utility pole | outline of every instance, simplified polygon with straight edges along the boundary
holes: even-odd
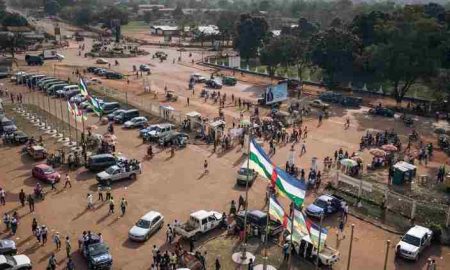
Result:
[[[386,252],[385,256],[384,267],[383,269],[386,270],[387,268],[387,264],[389,252],[390,244],[390,240],[387,240],[386,247]]]
[[[349,253],[348,255],[347,268],[345,269],[350,270],[351,257],[352,251],[352,243],[353,241],[354,227],[356,225],[352,224],[351,227],[351,235],[350,240]]]

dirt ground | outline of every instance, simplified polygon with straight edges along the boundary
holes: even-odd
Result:
[[[44,201],[37,203],[35,212],[29,213],[28,208],[18,207],[18,194],[21,189],[30,194],[37,181],[30,177],[30,170],[35,163],[26,156],[20,154],[20,147],[1,146],[0,154],[0,186],[7,190],[7,205],[2,207],[2,212],[17,210],[21,218],[17,235],[11,237],[4,230],[0,237],[10,237],[15,240],[20,252],[30,256],[36,269],[45,269],[48,258],[55,246],[50,242],[45,246],[39,246],[31,233],[31,222],[33,217],[50,228],[50,237],[56,232],[71,237],[75,261],[78,269],[85,269],[86,263],[76,249],[76,240],[83,230],[100,231],[109,245],[114,258],[114,269],[148,269],[151,262],[151,250],[153,243],[166,249],[164,228],[145,243],[139,244],[127,240],[127,232],[140,216],[150,210],[160,211],[165,217],[166,224],[176,219],[185,220],[190,212],[200,209],[227,211],[231,200],[236,198],[245,191],[235,185],[236,171],[244,161],[239,146],[225,153],[213,154],[210,147],[203,145],[189,145],[186,149],[178,151],[172,159],[167,151],[159,150],[154,159],[143,162],[143,173],[135,182],[125,181],[113,185],[113,195],[117,205],[122,196],[129,202],[127,212],[123,218],[117,213],[108,216],[106,204],[96,201],[94,210],[87,210],[86,193],[96,193],[96,182],[93,174],[83,168],[69,172],[73,181],[72,189],[65,189],[59,184],[56,192],[50,192]],[[366,116],[367,107],[357,110],[346,110],[333,106],[333,115],[319,127],[316,119],[312,118],[305,123],[309,131],[306,154],[299,156],[300,145],[296,145],[295,164],[307,170],[313,156],[321,160],[341,147],[350,152],[357,151],[360,137],[369,129],[394,129],[405,139],[410,130],[397,120]],[[218,107],[210,102],[205,103],[197,97],[201,86],[195,89],[195,97],[187,89],[188,77],[195,71],[208,76],[212,70],[191,63],[187,52],[182,52],[182,63],[171,63],[181,53],[175,49],[143,47],[153,53],[158,50],[164,50],[169,54],[168,61],[160,63],[148,56],[129,59],[119,59],[120,66],[111,68],[124,73],[130,73],[134,64],[151,63],[153,73],[148,78],[151,82],[152,90],[157,90],[161,97],[165,85],[183,98],[171,105],[184,112],[195,110],[207,116],[217,116]],[[388,262],[388,269],[425,269],[426,258],[430,256],[437,258],[438,269],[443,269],[450,261],[450,248],[435,246],[428,249],[419,262],[410,263],[395,259],[392,255],[399,236],[385,231],[355,218],[350,218],[349,223],[355,223],[355,233],[351,269],[382,269],[386,240],[390,239],[393,244]],[[68,77],[73,69],[68,67],[94,65],[95,60],[78,56],[78,45],[74,43],[69,48],[61,51],[66,57],[62,63],[48,61],[42,68],[18,67],[21,69],[52,73],[55,69],[55,76]],[[128,157],[143,160],[146,149],[136,131],[124,130],[117,126],[116,133],[118,140],[117,150]],[[220,92],[254,101],[267,81],[246,77],[234,87],[226,87]],[[140,99],[146,102],[155,102],[151,96],[143,95],[143,78],[130,78],[131,82],[102,80],[105,85],[127,93],[131,99]],[[338,243],[335,236],[337,222],[334,217],[325,221],[330,230],[328,244],[341,250],[341,258],[335,269],[346,269],[349,243],[350,225],[346,226],[346,238]],[[266,183],[259,179],[249,191],[249,208],[262,208]],[[436,123],[428,119],[416,118],[416,127],[426,140],[437,142],[431,130]],[[24,93],[26,100],[47,104],[48,100],[39,94],[31,94],[23,87],[9,84],[6,80],[1,80],[10,91]],[[433,175],[437,167],[449,159],[438,152],[427,168],[420,166],[418,171]],[[288,157],[290,146],[280,146],[272,158],[275,163],[283,165]],[[23,130],[37,137],[40,133],[19,116],[11,113]],[[49,104],[42,107],[50,108],[50,112],[61,118],[61,105],[65,114],[65,104],[51,99]],[[218,248],[220,252],[210,251],[208,262],[220,255],[223,262],[229,259],[229,251]],[[223,110],[230,122],[239,117],[239,110],[232,106]],[[97,117],[90,116],[87,125],[94,124],[99,126],[97,133],[104,133],[106,127],[97,124]],[[60,147],[53,138],[43,135],[50,150]],[[60,270],[66,262],[64,250],[57,253]],[[205,159],[209,161],[210,173],[203,176],[203,163]],[[351,118],[351,127],[345,131],[343,126],[346,116]],[[305,204],[310,203],[317,194],[309,192]],[[219,232],[214,232],[200,240],[199,245]],[[193,52],[192,58],[201,59],[202,52]],[[191,100],[189,108],[183,99],[189,96]],[[368,152],[362,152],[363,157],[369,161]],[[92,41],[87,38],[87,47]]]

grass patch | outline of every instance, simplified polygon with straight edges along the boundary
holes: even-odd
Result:
[[[149,31],[149,24],[144,21],[131,21],[126,25],[122,26],[122,31],[125,33],[133,33]]]

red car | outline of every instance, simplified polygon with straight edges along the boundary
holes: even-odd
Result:
[[[54,178],[55,182],[59,182],[61,177],[59,173],[55,171],[52,167],[46,164],[37,164],[32,170],[32,175],[33,177],[50,183]]]

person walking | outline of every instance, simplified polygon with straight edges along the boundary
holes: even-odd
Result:
[[[190,100],[188,96],[187,98],[187,104],[188,108],[190,104]]]
[[[208,174],[209,170],[208,172],[208,164],[207,160],[204,160],[204,174]]]
[[[71,245],[69,236],[66,236],[65,243],[66,255],[69,259],[71,256],[70,257],[71,252]]]
[[[25,205],[26,196],[22,188],[19,194],[19,199],[22,207],[26,206]]]
[[[98,186],[97,190],[98,192],[98,201],[102,201],[103,202],[104,200],[103,195],[103,191],[101,186]]]
[[[75,265],[72,259],[73,258],[69,258],[68,263],[67,261],[66,269],[69,270],[75,270]]]
[[[107,213],[112,214],[114,213],[114,202],[113,197],[110,197],[109,204],[109,212]]]
[[[4,189],[2,188],[0,188],[0,204],[5,205],[6,203],[6,198],[5,200],[6,196],[6,193]]]
[[[87,207],[88,209],[92,209],[93,207],[93,198],[92,194],[88,193],[87,196]]]
[[[68,185],[70,188],[72,187],[69,174],[67,173],[66,172],[65,181],[64,187],[65,189]]]
[[[215,264],[215,270],[220,270],[221,269],[221,265],[218,257],[216,257]]]
[[[12,235],[15,235],[17,231],[18,223],[18,221],[14,216],[11,220],[11,225],[10,225],[11,227]]]
[[[253,270],[254,268],[254,263],[252,258],[250,258],[248,266],[248,270]]]
[[[339,241],[341,236],[343,240],[344,239],[345,239],[344,229],[345,225],[344,220],[342,217],[339,219],[339,223],[338,228],[339,229],[338,234],[338,239]]]
[[[152,254],[153,258],[153,262],[155,265],[156,266],[157,266],[156,262],[157,256],[159,250],[156,245],[153,245]]]
[[[41,228],[41,233],[42,245],[45,245],[47,241],[48,237],[48,230],[46,226],[44,225],[42,225]]]
[[[36,218],[33,218],[32,225],[32,232],[34,235],[36,231],[38,227],[38,226]]]
[[[300,155],[304,155],[302,154],[306,153],[306,141],[303,141],[301,149],[301,151]]]
[[[30,212],[34,212],[34,200],[32,196],[31,195],[30,193],[27,198],[28,204],[29,204],[29,208]]]
[[[127,203],[127,201],[122,197],[120,204],[121,210],[121,215],[124,216],[126,211]]]
[[[56,249],[58,252],[61,248],[61,241],[59,233],[60,232],[56,232],[56,233],[53,238],[54,242],[56,246]]]
[[[5,213],[3,217],[3,221],[6,227],[6,230],[9,230],[10,229],[11,219],[8,213]]]
[[[56,180],[54,179],[50,179],[51,189],[52,190],[56,190],[55,184]]]
[[[238,206],[237,211],[238,213],[241,207],[241,205],[244,210],[245,208],[245,201],[242,195],[240,195],[238,201]]]
[[[106,195],[105,201],[109,201],[111,198],[111,189],[112,188],[108,187],[107,186]]]
[[[49,259],[47,269],[52,270],[56,270],[57,260],[56,262],[56,257],[54,253],[51,253],[51,255]]]

